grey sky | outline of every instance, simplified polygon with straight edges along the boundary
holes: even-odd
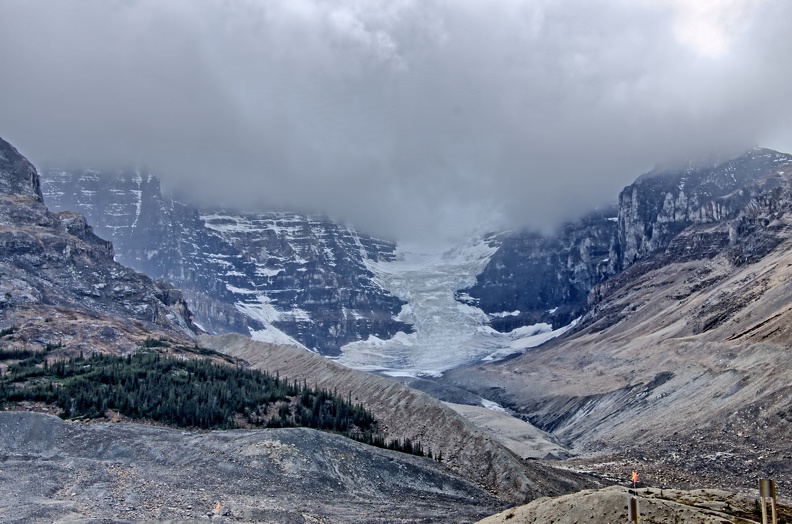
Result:
[[[549,228],[568,218],[614,199],[619,189],[656,163],[737,151],[756,144],[792,151],[792,31],[792,3],[787,0],[115,0],[0,0],[0,133],[39,165],[125,166],[145,163],[161,177],[164,184],[205,202],[297,210],[321,210],[380,235],[422,241],[462,234],[483,223]]]

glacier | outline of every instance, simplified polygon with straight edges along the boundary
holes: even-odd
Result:
[[[415,331],[411,334],[399,333],[389,339],[381,339],[373,336],[344,345],[335,361],[348,367],[397,377],[418,376],[439,376],[445,371],[459,366],[476,362],[498,360],[541,344],[569,330],[573,324],[554,330],[550,324],[540,324],[518,328],[511,332],[501,333],[488,326],[490,317],[480,309],[468,303],[459,302],[457,292],[474,284],[477,277],[501,245],[494,236],[483,236],[443,252],[435,253],[431,252],[409,251],[398,246],[395,261],[374,261],[366,258],[366,266],[375,276],[375,281],[387,291],[406,302],[396,319],[413,325]]]

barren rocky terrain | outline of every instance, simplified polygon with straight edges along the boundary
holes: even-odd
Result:
[[[516,502],[531,500],[539,496],[563,494],[592,485],[592,479],[531,461],[525,461],[494,438],[441,402],[423,393],[409,388],[394,380],[340,366],[318,355],[287,346],[276,346],[251,340],[239,335],[230,334],[219,337],[203,336],[199,338],[200,345],[242,359],[254,368],[265,370],[327,389],[361,403],[372,412],[389,438],[408,439],[419,442],[436,456],[441,454],[444,464],[506,499]]]
[[[248,430],[197,432],[127,423],[98,423],[66,422],[47,414],[0,411],[0,522],[135,522],[155,520],[169,522],[217,521],[224,522],[321,523],[472,522],[504,508],[504,503],[431,460],[362,445],[342,437],[306,429]]]
[[[650,524],[749,524],[761,522],[761,513],[756,512],[755,499],[723,491],[704,489],[690,491],[650,488],[630,490],[624,487],[614,486],[598,490],[586,490],[573,494],[556,498],[543,498],[521,507],[512,508],[482,520],[477,524],[543,524],[547,523],[564,524],[586,523],[591,524],[614,524],[628,522],[628,505],[631,498],[638,499],[640,522]],[[789,516],[789,508],[778,506],[779,521],[784,521]]]
[[[578,455],[574,466],[624,480],[633,468],[645,471],[648,484],[660,486],[716,486],[755,489],[757,477],[777,477],[781,490],[790,493],[789,475],[792,471],[792,450],[788,438],[792,409],[789,344],[792,340],[790,297],[792,293],[792,249],[786,215],[776,219],[775,234],[782,240],[765,255],[751,262],[735,262],[734,252],[752,251],[752,246],[738,244],[731,250],[710,258],[677,262],[649,260],[604,283],[592,312],[575,334],[499,364],[474,366],[449,372],[442,380],[498,402],[550,434]]]

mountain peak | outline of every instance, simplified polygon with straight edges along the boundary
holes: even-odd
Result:
[[[34,166],[12,146],[0,137],[0,194],[9,195],[25,195],[33,198],[40,203],[44,203],[38,174]]]
[[[654,169],[642,175],[635,180],[638,184],[654,178],[666,178],[670,176],[683,177],[694,172],[706,172],[737,165],[744,165],[749,163],[760,164],[764,167],[773,163],[785,162],[792,160],[792,155],[763,147],[755,146],[736,155],[729,156],[717,155],[710,155],[697,158],[692,157],[681,161],[663,163],[656,165]]]

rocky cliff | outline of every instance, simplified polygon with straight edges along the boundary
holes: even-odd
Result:
[[[792,156],[765,149],[754,149],[739,157],[709,166],[669,170],[657,169],[638,178],[636,182],[624,189],[619,196],[619,225],[618,238],[621,249],[621,267],[626,267],[660,250],[665,250],[680,233],[693,224],[710,224],[735,218],[756,194],[763,193],[782,184],[778,176],[772,176],[774,167],[789,162]]]
[[[776,168],[792,160],[792,156],[765,149],[757,148],[728,161],[676,169],[656,169],[640,177],[620,193],[617,206],[563,226],[556,235],[546,236],[528,231],[513,234],[503,239],[503,245],[477,279],[476,285],[464,291],[460,296],[472,301],[490,315],[492,327],[501,331],[508,331],[520,326],[546,322],[558,327],[585,313],[590,306],[589,292],[596,286],[640,261],[664,254],[676,260],[712,257],[733,244],[738,236],[745,242],[760,242],[770,249],[772,241],[764,236],[760,241],[744,233],[773,221],[773,212],[766,208],[778,199],[771,192],[782,190],[781,176]],[[594,302],[601,293],[597,291],[593,296]]]
[[[3,329],[5,346],[36,348],[59,345],[72,352],[125,351],[138,346],[146,337],[157,336],[188,344],[197,328],[192,322],[192,315],[179,291],[164,282],[156,282],[115,262],[112,244],[96,236],[83,215],[72,212],[51,213],[44,205],[38,176],[34,167],[8,143],[0,139],[0,282],[0,325]]]
[[[792,158],[763,151],[767,169],[734,191],[718,197],[704,207],[736,208],[719,221],[693,221],[663,248],[650,252],[626,269],[593,288],[590,307],[574,334],[502,364],[449,371],[444,378],[455,386],[468,388],[506,405],[580,454],[576,465],[621,478],[637,466],[644,470],[647,481],[654,485],[755,487],[755,478],[777,478],[784,489],[790,489],[789,481],[791,448],[787,436],[790,430],[792,363],[788,349],[792,339]]]
[[[364,264],[366,260],[388,260],[394,256],[395,245],[359,233],[351,228],[339,225],[322,216],[310,216],[291,213],[239,213],[226,210],[199,210],[163,196],[157,178],[143,171],[104,173],[88,170],[72,171],[48,170],[43,173],[43,189],[47,203],[55,209],[74,209],[85,213],[96,226],[98,234],[114,241],[118,260],[152,276],[165,279],[185,291],[195,312],[198,323],[208,331],[245,333],[261,340],[301,345],[328,354],[336,354],[344,344],[373,336],[389,338],[399,331],[411,333],[411,326],[394,319],[404,303],[380,287]]]
[[[613,208],[593,213],[577,222],[566,224],[555,237],[527,231],[504,236],[501,246],[478,277],[475,286],[459,292],[460,300],[474,304],[490,315],[490,325],[498,331],[507,332],[519,327],[546,322],[556,328],[567,325],[585,312],[588,292],[592,287],[617,271],[619,267],[620,254],[617,239],[617,209]]]

